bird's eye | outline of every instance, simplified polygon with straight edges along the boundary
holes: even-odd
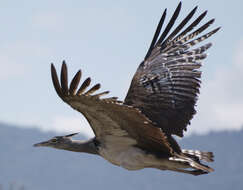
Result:
[[[57,139],[52,139],[51,142],[56,143],[57,141]]]

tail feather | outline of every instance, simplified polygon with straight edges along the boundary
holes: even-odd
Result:
[[[198,161],[202,160],[208,162],[212,162],[214,161],[213,157],[214,159],[214,156],[212,152],[204,152],[196,150],[190,150],[182,149],[182,153],[193,159],[197,159],[195,160]]]
[[[208,172],[213,172],[214,170],[214,169],[210,167],[199,162],[191,161],[193,162],[189,162],[189,163],[191,166],[192,167],[196,169],[204,171],[210,173]]]
[[[188,154],[183,153],[183,149],[181,154],[178,154],[176,152],[174,157],[170,157],[169,160],[172,160],[177,162],[181,162],[189,166],[194,169],[200,173],[203,171],[205,173],[209,173],[214,171],[214,169],[206,165],[201,163],[199,157],[198,157],[193,154],[194,155]]]

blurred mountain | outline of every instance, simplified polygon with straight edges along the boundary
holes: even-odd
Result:
[[[80,189],[111,189],[122,190],[126,189],[131,190],[173,189],[200,190],[210,189],[219,190],[227,190],[231,189],[238,190],[243,190],[243,164],[242,160],[243,154],[243,130],[239,131],[216,132],[201,136],[196,134],[179,141],[183,148],[213,151],[215,155],[215,162],[210,164],[216,171],[207,175],[197,176],[193,176],[166,171],[162,171],[154,169],[146,169],[138,171],[128,171],[124,169],[110,164],[100,157],[81,153],[77,153],[47,148],[36,148],[32,147],[33,144],[50,138],[57,134],[51,133],[43,133],[36,129],[21,128],[0,123],[0,188],[5,190],[12,186],[12,189],[20,187],[26,190],[47,190],[51,189],[55,190]],[[83,139],[80,135],[78,138]]]

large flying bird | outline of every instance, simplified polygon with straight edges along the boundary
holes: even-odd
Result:
[[[193,49],[192,47],[210,37],[220,29],[218,28],[204,34],[201,34],[214,22],[214,18],[201,26],[196,28],[206,15],[207,11],[198,16],[195,20],[191,21],[198,7],[196,7],[171,31],[181,9],[181,2],[180,2],[162,33],[161,30],[166,17],[166,9],[163,13],[145,58],[139,66],[133,78],[126,97],[124,101],[118,101],[116,97],[106,98],[101,98],[101,96],[108,94],[108,90],[94,95],[92,94],[100,88],[100,84],[97,84],[88,90],[86,90],[92,80],[88,77],[78,89],[81,76],[81,70],[79,70],[68,86],[67,67],[63,61],[61,72],[60,84],[55,67],[51,65],[52,80],[56,91],[59,97],[73,108],[83,114],[88,121],[96,137],[86,141],[73,140],[71,137],[77,133],[64,136],[57,136],[47,141],[36,144],[34,146],[45,146],[72,151],[89,153],[99,155],[113,164],[131,170],[137,170],[145,168],[156,168],[162,170],[168,170],[195,175],[206,174],[214,170],[200,161],[213,162],[213,153],[181,149],[172,135],[176,135],[182,137],[193,116],[196,112],[194,108],[199,93],[201,73],[198,69],[201,67],[202,61],[208,55],[204,52],[212,46],[211,42]],[[192,24],[188,24],[190,20]]]

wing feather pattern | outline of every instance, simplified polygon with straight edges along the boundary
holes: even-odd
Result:
[[[70,95],[75,95],[75,93],[76,91],[81,78],[81,70],[79,70],[76,74],[72,80],[70,85],[69,90]]]
[[[155,152],[164,156],[171,156],[175,150],[171,146],[170,141],[177,146],[176,142],[172,141],[166,137],[161,129],[153,126],[152,122],[147,117],[141,113],[141,111],[131,106],[125,105],[115,97],[101,99],[100,97],[109,93],[108,91],[103,92],[93,95],[100,87],[100,84],[97,84],[85,92],[85,91],[89,86],[91,82],[90,78],[86,79],[81,85],[77,93],[75,93],[81,77],[81,71],[77,72],[72,81],[68,91],[67,70],[66,62],[63,62],[61,73],[61,86],[58,79],[56,70],[53,64],[51,66],[52,81],[55,89],[60,98],[76,110],[80,112],[85,116],[94,132],[97,139],[105,140],[107,136],[126,137],[137,140],[135,146],[139,146],[152,152]],[[180,151],[179,145],[177,150]],[[120,138],[112,138],[115,140]]]
[[[171,33],[167,38],[166,38],[176,21],[181,9],[181,4],[180,2],[164,31],[161,35],[159,35],[166,16],[166,12],[165,10],[158,25],[149,49],[143,61],[138,68],[131,83],[129,90],[123,104],[132,106],[142,111],[153,123],[155,125],[163,130],[168,137],[172,134],[182,137],[183,133],[195,113],[196,113],[195,106],[199,92],[200,85],[201,71],[197,70],[201,67],[201,62],[207,57],[206,50],[210,48],[212,44],[208,43],[194,49],[190,48],[205,40],[217,32],[221,28],[217,28],[198,37],[197,36],[206,30],[210,25],[214,23],[214,19],[210,20],[194,31],[192,31],[202,20],[207,15],[207,10],[197,17],[187,28],[186,25],[193,17],[198,7],[194,8]]]

